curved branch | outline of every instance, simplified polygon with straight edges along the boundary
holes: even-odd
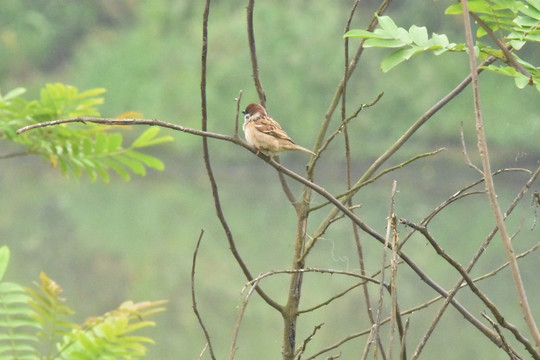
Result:
[[[222,209],[216,180],[211,166],[208,145],[208,140],[206,136],[202,136],[204,162],[210,183],[217,216],[221,224],[227,238],[231,252],[246,277],[251,280],[252,276],[247,266],[238,251],[230,228],[226,220]],[[203,17],[203,28],[202,51],[201,60],[202,64],[201,73],[201,108],[202,116],[201,121],[202,131],[207,131],[207,115],[206,92],[206,67],[208,40],[207,42],[209,7],[210,0],[207,0]],[[277,303],[266,294],[261,288],[257,286],[256,290],[266,303],[280,312],[282,312],[282,306]]]

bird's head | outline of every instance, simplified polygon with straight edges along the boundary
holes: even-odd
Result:
[[[244,114],[244,118],[245,122],[256,120],[259,118],[267,115],[265,108],[261,105],[252,103],[247,106],[242,112]]]

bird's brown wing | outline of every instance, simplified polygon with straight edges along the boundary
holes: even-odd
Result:
[[[257,119],[254,124],[256,129],[261,132],[279,139],[288,141],[294,143],[290,137],[283,131],[278,123],[272,119],[268,117],[262,117]]]

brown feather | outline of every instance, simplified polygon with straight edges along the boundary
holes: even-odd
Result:
[[[246,116],[243,128],[245,135],[247,141],[259,151],[266,153],[275,153],[287,150],[300,150],[315,155],[313,152],[301,146],[295,144],[291,138],[286,133],[277,122],[267,115],[266,110],[260,104],[249,104],[243,112]]]

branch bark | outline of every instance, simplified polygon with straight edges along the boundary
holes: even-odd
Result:
[[[471,74],[476,123],[476,129],[478,141],[478,148],[482,162],[486,189],[489,200],[506,252],[510,268],[523,316],[536,345],[537,350],[540,350],[540,332],[534,319],[528,300],[517,262],[512,243],[505,224],[503,215],[499,206],[493,180],[485,132],[484,130],[483,119],[480,102],[477,65],[469,16],[468,1],[462,0],[461,3],[468,50]]]

